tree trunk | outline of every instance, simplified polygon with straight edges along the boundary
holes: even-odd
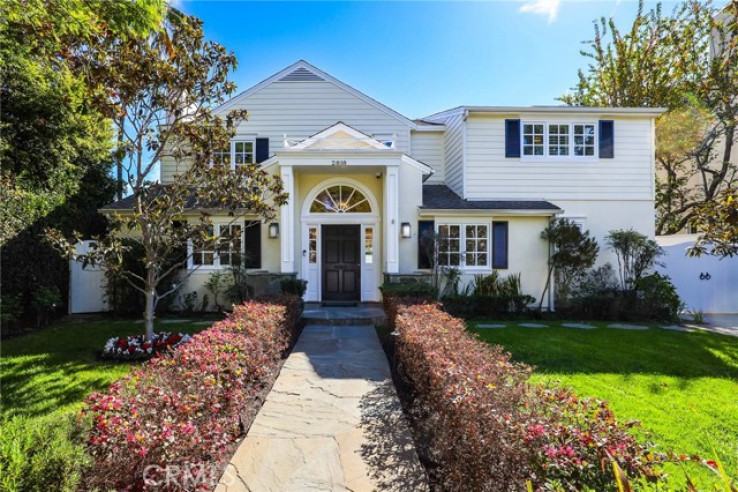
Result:
[[[149,342],[153,340],[154,332],[154,320],[155,300],[154,293],[153,289],[147,288],[145,296],[145,307],[144,316],[146,339]]]

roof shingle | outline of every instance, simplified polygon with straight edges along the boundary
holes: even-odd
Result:
[[[420,209],[453,210],[520,210],[543,211],[560,211],[561,209],[555,205],[547,201],[541,200],[496,200],[474,201],[464,200],[458,195],[445,185],[423,185],[423,204]]]

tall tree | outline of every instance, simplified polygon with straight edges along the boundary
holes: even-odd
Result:
[[[173,293],[178,287],[162,290],[162,281],[183,266],[196,250],[227,247],[234,237],[216,237],[208,210],[220,209],[234,221],[248,214],[267,220],[273,219],[279,206],[287,202],[280,180],[254,165],[231,167],[218,159],[220,150],[227,148],[236,126],[247,114],[242,110],[235,110],[223,116],[213,114],[212,109],[224,101],[236,88],[227,76],[236,66],[235,56],[220,45],[205,39],[201,21],[170,8],[161,28],[145,38],[127,41],[112,38],[109,43],[101,43],[86,54],[84,68],[89,85],[99,88],[94,97],[94,105],[115,123],[121,139],[117,151],[122,158],[124,177],[133,193],[131,213],[116,217],[107,237],[100,239],[88,255],[76,256],[73,244],[56,231],[48,231],[51,240],[69,255],[83,261],[102,265],[125,280],[144,295],[146,332],[149,339],[153,336],[154,311],[159,300]],[[190,165],[171,183],[161,186],[148,177],[163,157]],[[122,266],[121,257],[129,247],[127,241],[139,242],[144,255],[145,272],[143,276]],[[189,246],[189,253],[178,257],[171,257]]]
[[[164,0],[144,0],[136,2],[117,0],[10,0],[3,3],[0,19],[0,158],[0,195],[3,205],[0,209],[0,245],[29,225],[65,203],[68,198],[78,192],[80,183],[92,168],[107,168],[110,164],[110,124],[102,114],[89,104],[89,87],[80,72],[77,58],[100,40],[116,38],[125,39],[148,32],[161,18]]]
[[[114,38],[127,39],[145,34],[160,23],[164,0],[4,0],[0,8],[0,252],[2,297],[7,301],[17,302],[22,306],[21,325],[39,317],[39,299],[44,291],[57,291],[65,299],[69,284],[69,267],[56,252],[41,240],[44,227],[52,225],[69,233],[76,229],[88,237],[105,229],[104,218],[96,212],[98,207],[112,199],[113,182],[110,176],[112,127],[106,117],[90,103],[90,89],[80,68],[79,57],[101,40]]]
[[[695,244],[687,253],[691,256],[700,256],[705,253],[721,257],[732,257],[738,254],[738,190],[734,188],[727,188],[718,195],[716,200],[705,203],[697,209],[693,222],[699,236]]]
[[[591,61],[587,70],[579,72],[579,81],[573,92],[562,97],[565,103],[574,105],[603,106],[665,107],[669,110],[658,123],[657,158],[658,173],[657,204],[659,216],[656,226],[658,234],[674,233],[684,228],[702,204],[714,200],[720,191],[734,182],[736,170],[734,147],[738,117],[738,0],[733,0],[720,12],[709,3],[688,0],[678,5],[671,15],[664,15],[660,4],[646,13],[641,0],[636,18],[629,30],[624,32],[617,27],[613,19],[601,19],[595,23],[595,35],[581,54]],[[680,156],[675,155],[674,139],[680,139]],[[682,124],[689,124],[686,135],[682,135]],[[661,147],[663,141],[668,148]]]

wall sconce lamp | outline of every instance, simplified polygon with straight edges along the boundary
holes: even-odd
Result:
[[[272,223],[269,225],[268,234],[270,239],[274,239],[279,238],[279,224],[277,223]]]
[[[407,222],[403,222],[401,225],[401,237],[404,238],[411,238],[412,236],[411,224]]]

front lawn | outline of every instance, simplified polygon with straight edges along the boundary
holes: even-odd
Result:
[[[98,320],[58,323],[44,330],[2,342],[2,360],[0,368],[0,380],[2,387],[0,398],[0,417],[9,417],[19,415],[34,417],[65,413],[78,410],[85,397],[94,391],[104,390],[111,383],[129,371],[132,362],[115,363],[98,359],[98,355],[107,340],[113,336],[143,334],[144,327],[142,322],[129,320]],[[180,323],[168,323],[157,320],[156,330],[187,333],[191,334],[207,328],[213,321],[199,321]]]
[[[621,420],[640,420],[651,441],[664,450],[669,448],[689,454],[696,453],[712,461],[714,448],[731,476],[738,476],[738,338],[704,332],[686,333],[654,328],[643,331],[635,331],[606,328],[607,323],[591,323],[599,328],[588,330],[562,327],[559,323],[547,322],[548,328],[521,327],[517,322],[470,321],[468,326],[486,342],[501,345],[518,360],[536,366],[534,379],[540,381],[560,380],[564,385],[573,387],[578,394],[607,400]],[[683,472],[670,466],[669,471],[674,478],[673,486],[683,482]],[[505,328],[478,329],[476,324],[506,324]],[[707,476],[703,469],[689,468],[703,483]]]

